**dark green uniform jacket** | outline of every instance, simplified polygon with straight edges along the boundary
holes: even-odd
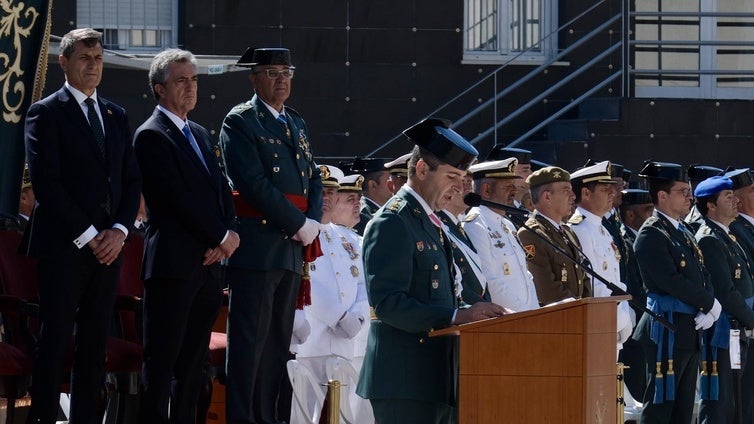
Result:
[[[458,344],[455,337],[427,337],[429,330],[450,326],[457,305],[452,274],[450,252],[446,252],[437,229],[432,223],[419,201],[404,187],[380,209],[372,219],[363,240],[363,256],[368,298],[377,318],[371,322],[366,354],[357,390],[360,396],[371,399],[405,399],[444,403],[455,406]]]
[[[284,125],[277,121],[260,99],[255,95],[251,100],[234,107],[225,118],[220,135],[220,142],[227,173],[233,189],[238,191],[245,203],[261,213],[259,217],[244,217],[237,209],[238,221],[238,232],[242,242],[229,261],[229,266],[254,270],[280,269],[302,273],[302,243],[291,239],[304,223],[307,217],[320,221],[322,213],[322,188],[319,170],[313,161],[306,125],[300,115],[292,109],[285,107],[289,136]],[[309,210],[304,214],[284,197],[285,193],[308,197]]]

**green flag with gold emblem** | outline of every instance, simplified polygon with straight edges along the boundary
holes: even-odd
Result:
[[[46,72],[51,18],[52,0],[0,0],[0,79],[0,95],[2,99],[2,118],[0,122],[0,216],[16,218],[18,214],[19,199],[25,155],[24,144],[24,118],[29,105],[41,97]]]

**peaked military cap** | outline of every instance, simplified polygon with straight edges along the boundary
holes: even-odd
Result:
[[[472,173],[473,179],[494,178],[504,179],[521,178],[515,174],[515,172],[518,161],[514,156],[506,159],[478,163],[471,166],[468,171]]]
[[[353,161],[350,165],[347,170],[349,174],[362,174],[381,171],[386,171],[384,166],[386,160],[381,158],[367,158],[355,157]]]
[[[602,161],[580,169],[570,174],[571,181],[575,182],[579,182],[583,184],[594,182],[610,184],[615,184],[616,182],[612,180],[612,167],[610,161]]]
[[[337,189],[340,188],[339,184],[339,180],[344,177],[344,173],[340,169],[334,166],[328,165],[319,165],[322,183],[323,187],[328,187]]]
[[[622,177],[625,182],[628,182],[630,179],[632,175],[632,171],[629,169],[624,167],[622,173]]]
[[[505,147],[502,145],[495,145],[490,151],[485,159],[486,161],[501,160],[511,157],[515,157],[518,161],[519,164],[530,164],[532,159],[532,152],[528,150],[512,147]]]
[[[566,182],[570,182],[570,174],[563,169],[555,166],[548,166],[534,172],[527,177],[526,181],[532,189],[545,184],[562,181]]]
[[[285,48],[255,48],[249,47],[239,59],[234,66],[250,68],[254,66],[273,65],[283,65],[295,69],[291,61],[291,55],[289,49]]]
[[[364,181],[364,177],[359,174],[351,174],[353,175],[344,176],[339,179],[340,188],[339,189],[340,192],[362,192],[362,186]]]
[[[456,132],[451,129],[451,121],[445,119],[433,118],[428,118],[403,131],[407,138],[415,144],[431,152],[445,163],[465,172],[478,156],[478,151],[466,139]]]
[[[714,195],[725,190],[731,190],[733,186],[733,183],[730,178],[720,175],[716,175],[699,182],[694,191],[694,197],[700,198]]]
[[[649,179],[665,180],[685,182],[688,182],[687,176],[682,166],[678,164],[666,162],[660,162],[652,161],[646,163],[638,175],[641,177]]]
[[[737,169],[731,170],[725,173],[724,176],[730,178],[733,183],[733,190],[737,190],[741,188],[747,187],[754,184],[754,180],[752,177],[751,171],[747,167],[742,169]]]
[[[720,175],[724,172],[722,169],[716,167],[703,165],[694,164],[689,166],[687,172],[688,180],[694,185],[699,182],[713,176]]]
[[[623,178],[625,167],[621,165],[614,162],[610,162],[610,178]],[[605,162],[603,161],[597,161],[593,159],[588,159],[584,166],[584,168],[594,165],[598,163]],[[570,178],[575,179],[574,174],[572,174]],[[630,175],[630,170],[629,173]]]
[[[408,162],[412,154],[411,152],[410,152],[384,164],[385,169],[391,174],[407,176],[408,172]]]
[[[650,195],[647,190],[639,189],[626,189],[621,191],[622,195],[622,205],[634,205],[649,204],[653,203]]]

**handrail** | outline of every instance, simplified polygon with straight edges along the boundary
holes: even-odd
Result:
[[[425,118],[436,115],[440,111],[470,92],[475,88],[485,82],[490,78],[497,77],[498,73],[507,67],[516,60],[522,56],[530,52],[534,45],[531,45],[506,61],[493,71],[481,78],[461,92],[441,105],[425,116]],[[597,9],[601,5],[609,0],[598,0],[591,6],[559,27],[543,37],[539,42],[547,40],[556,35],[561,31],[573,24],[586,15]],[[399,133],[366,155],[366,157],[371,157],[381,150],[400,138],[402,134]],[[548,66],[555,62],[557,60],[552,60]],[[457,120],[455,125],[458,125]]]
[[[591,96],[598,91],[617,78],[622,75],[623,71],[620,70],[604,80],[577,98],[567,105],[560,109],[525,133],[520,136],[515,140],[507,145],[509,147],[514,147],[525,140],[532,135],[579,104],[585,99]]]
[[[459,126],[480,112],[492,103],[497,101],[522,85],[528,82],[536,76],[556,62],[570,54],[576,49],[592,39],[596,35],[608,28],[617,20],[621,18],[620,14],[614,16],[600,26],[596,28],[543,64],[537,67],[499,93],[494,96],[467,113],[461,118],[454,122],[454,126]]]
[[[622,42],[617,42],[599,55],[595,57],[578,69],[559,81],[543,92],[512,112],[504,119],[481,133],[470,142],[474,144],[508,122],[527,110],[533,105],[538,103],[549,95],[585,72],[589,71],[592,65],[597,63],[615,51],[622,47]]]

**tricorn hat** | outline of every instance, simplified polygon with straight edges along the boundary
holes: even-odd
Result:
[[[250,68],[254,66],[271,65],[281,65],[288,66],[293,69],[296,69],[292,64],[290,51],[286,48],[255,48],[249,47],[239,59],[234,66]]]
[[[478,152],[471,143],[459,134],[451,129],[451,121],[445,119],[435,118],[428,118],[403,131],[404,135],[413,143],[427,150],[439,158],[443,162],[465,172],[478,156]]]

